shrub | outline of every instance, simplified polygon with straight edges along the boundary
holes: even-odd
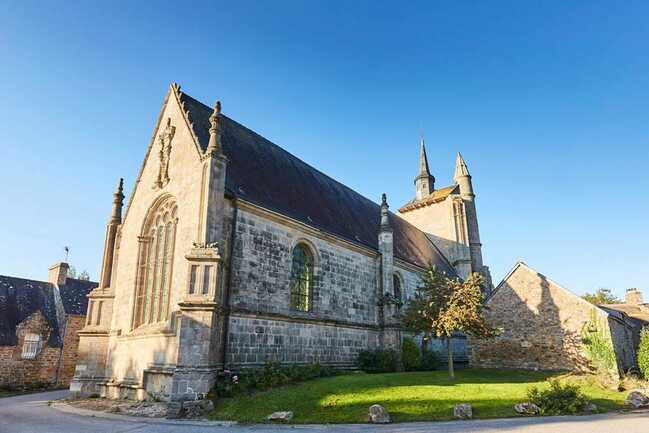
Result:
[[[430,350],[423,350],[421,359],[421,363],[420,370],[423,371],[429,371],[438,370],[440,363],[440,358],[438,353],[434,351]]]
[[[555,415],[574,414],[582,410],[582,409],[587,402],[578,385],[568,384],[563,385],[557,380],[550,380],[550,389],[540,390],[536,387],[531,388],[528,392],[528,399],[539,407],[541,415]]]
[[[649,379],[649,328],[644,328],[641,332],[639,345],[638,350],[637,359],[638,367],[641,373],[645,379]]]
[[[407,337],[403,339],[401,349],[401,358],[403,366],[406,371],[416,371],[421,370],[422,358],[421,350],[417,344],[414,339]]]
[[[605,331],[604,327],[597,318],[595,312],[592,310],[590,321],[584,327],[582,331],[582,344],[587,356],[590,360],[597,373],[604,374],[615,371],[616,367],[616,358],[610,335]]]
[[[283,366],[278,363],[266,363],[262,369],[251,369],[242,371],[239,375],[229,372],[225,374],[217,380],[214,391],[218,397],[231,397],[242,392],[252,392],[270,389],[276,387],[288,384],[301,382],[317,378],[332,376],[338,373],[335,369],[315,363],[315,364],[300,365],[296,364],[287,366]]]
[[[375,349],[373,350],[365,350],[360,352],[357,359],[360,369],[368,373],[375,373],[396,372],[398,360],[397,353],[393,350]]]

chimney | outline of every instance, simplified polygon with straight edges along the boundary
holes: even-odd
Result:
[[[69,266],[66,262],[60,262],[55,264],[49,268],[48,278],[48,282],[57,286],[65,284],[67,278]]]
[[[635,305],[639,305],[643,304],[642,293],[639,289],[635,288],[629,288],[631,289],[627,289],[625,296],[625,303],[628,304]]]

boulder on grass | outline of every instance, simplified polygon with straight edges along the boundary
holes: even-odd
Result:
[[[385,424],[391,422],[390,416],[386,409],[382,406],[377,404],[373,404],[375,405],[370,406],[369,411],[368,421],[371,423],[380,424]]]
[[[455,418],[462,419],[472,419],[473,415],[472,414],[472,407],[470,404],[466,403],[461,403],[463,404],[459,404],[455,405],[454,410],[454,414]]]
[[[628,394],[626,400],[626,404],[634,408],[641,408],[649,406],[649,397],[641,391],[635,390]]]
[[[201,399],[203,400],[187,401],[183,402],[182,407],[184,417],[189,418],[199,418],[204,416],[214,409],[214,406],[212,401],[208,399]]]
[[[293,417],[294,413],[291,411],[279,411],[273,413],[266,418],[270,421],[281,422],[289,422]]]
[[[531,402],[523,402],[514,405],[514,408],[517,413],[524,415],[535,415],[539,413],[540,412],[540,408],[535,404]]]

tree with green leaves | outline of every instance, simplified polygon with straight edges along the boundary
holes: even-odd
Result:
[[[496,335],[496,330],[487,324],[484,317],[484,295],[482,289],[484,282],[483,276],[473,272],[465,281],[450,278],[432,266],[422,275],[422,283],[417,289],[414,296],[406,306],[403,316],[403,325],[407,330],[416,334],[432,335],[446,340],[448,349],[448,362],[449,376],[454,379],[453,350],[453,334],[460,332],[480,338],[488,338]]]
[[[90,279],[89,273],[85,270],[78,272],[74,266],[70,266],[67,272],[67,276],[70,278],[82,280],[89,281]]]
[[[614,304],[623,302],[618,298],[612,294],[611,290],[606,288],[600,288],[595,292],[591,294],[587,293],[581,297],[591,303],[595,305]]]

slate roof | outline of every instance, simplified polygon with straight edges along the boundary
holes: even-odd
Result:
[[[324,174],[258,134],[226,116],[222,115],[221,141],[224,153],[228,158],[226,177],[226,190],[230,195],[235,196],[355,243],[377,250],[380,218],[380,206],[341,183]],[[394,234],[394,253],[396,257],[424,268],[430,263],[450,275],[456,275],[452,266],[424,233],[400,217],[391,212],[390,219]],[[200,146],[204,151],[209,141],[209,117],[214,110],[182,92],[181,98]]]
[[[622,304],[613,304],[599,305],[599,307],[608,311],[612,311],[611,310],[624,313],[631,318],[645,323],[642,324],[649,324],[649,306],[645,305],[639,305],[620,303]]]
[[[17,344],[16,327],[34,313],[41,312],[51,329],[50,336],[47,345],[53,347],[61,347],[62,339],[59,331],[60,327],[56,314],[56,304],[53,285],[48,282],[39,281],[0,275],[0,346],[12,346]],[[59,287],[63,308],[66,314],[78,314],[85,315],[88,301],[86,296],[98,283],[68,278],[65,285]]]
[[[67,278],[65,284],[59,287],[62,302],[65,313],[75,315],[86,315],[88,300],[87,296],[90,291],[98,286],[98,283],[86,280],[82,280],[71,278]]]

